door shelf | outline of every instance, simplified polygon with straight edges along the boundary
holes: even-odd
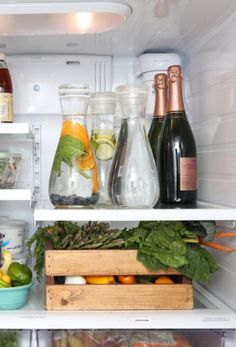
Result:
[[[33,137],[28,123],[0,123],[0,135],[20,135],[25,136],[31,138]]]
[[[35,221],[58,221],[56,220],[65,221],[130,221],[153,220],[168,221],[201,220],[236,220],[236,209],[214,206],[204,203],[199,203],[196,208],[178,208],[174,209],[172,208],[150,209],[101,209],[97,208],[91,209],[56,209],[52,207],[48,208],[48,203],[44,209],[45,206],[36,208],[34,212],[34,217]]]
[[[32,197],[32,193],[30,189],[0,189],[0,201],[31,201]]]
[[[44,310],[42,295],[42,289],[36,285],[31,291],[29,302],[23,309],[12,311],[0,311],[0,323],[1,329],[26,329],[59,329],[236,329],[236,314],[221,302],[208,292],[201,288],[195,289],[195,309],[191,310],[165,310],[143,311],[66,311],[48,311]]]

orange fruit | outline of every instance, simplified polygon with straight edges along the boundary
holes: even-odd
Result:
[[[124,284],[137,284],[137,281],[135,276],[133,275],[120,275],[119,277],[118,275],[118,279],[119,283]]]
[[[163,276],[159,276],[155,281],[155,284],[174,284],[174,282],[170,277],[162,275]]]
[[[85,127],[79,123],[74,122],[69,120],[67,120],[63,122],[63,125],[61,133],[61,137],[66,136],[71,136],[82,142],[85,148],[85,149],[89,147],[90,143],[89,138],[87,131]]]

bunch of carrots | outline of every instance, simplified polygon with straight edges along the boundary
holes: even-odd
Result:
[[[219,243],[211,241],[204,241],[204,238],[198,236],[198,240],[201,245],[217,250],[230,253],[231,252],[235,252],[236,250],[235,248],[233,248],[219,244]],[[231,237],[236,237],[236,232],[216,232],[216,233],[213,238],[220,239]]]

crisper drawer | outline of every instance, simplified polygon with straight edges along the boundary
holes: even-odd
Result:
[[[30,331],[24,330],[24,331],[4,330],[0,330],[0,347],[31,347],[32,345],[32,332]]]
[[[230,343],[236,342],[232,336],[233,332],[221,331],[183,330],[181,331],[153,330],[78,330],[66,330],[62,331],[38,331],[38,337],[39,347],[119,347],[231,347],[236,346]]]

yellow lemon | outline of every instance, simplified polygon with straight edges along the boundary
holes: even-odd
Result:
[[[3,280],[1,281],[3,281],[10,285],[11,284],[11,280],[10,276],[6,275],[3,275],[1,279]]]

